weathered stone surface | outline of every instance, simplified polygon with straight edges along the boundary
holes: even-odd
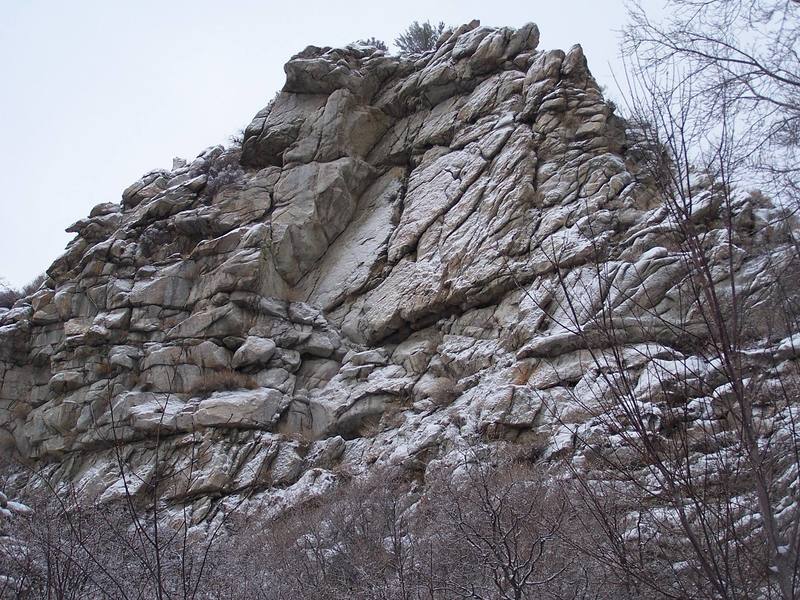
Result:
[[[288,170],[279,180],[275,190],[275,208],[272,215],[272,245],[275,267],[285,281],[293,285],[298,283],[311,269],[324,254],[332,242],[346,227],[351,219],[360,194],[369,182],[371,171],[370,166],[360,160],[347,157],[328,163],[311,163]]]
[[[247,488],[254,515],[272,515],[333,488],[341,471],[358,476],[376,468],[409,469],[420,480],[430,466],[470,444],[512,444],[545,458],[618,444],[614,424],[591,419],[600,402],[624,376],[654,433],[667,436],[669,410],[681,410],[685,429],[699,433],[722,425],[730,392],[719,379],[720,367],[702,351],[709,330],[691,296],[690,264],[678,241],[680,226],[637,166],[636,135],[604,99],[579,45],[567,50],[539,50],[538,27],[491,28],[472,22],[445,33],[432,51],[411,58],[390,56],[371,47],[307,48],[288,62],[284,89],[246,128],[242,149],[213,146],[196,158],[147,174],[124,191],[121,204],[101,204],[71,227],[77,236],[49,269],[45,286],[0,314],[0,448],[47,467],[53,482],[69,481],[93,498],[109,500],[125,494],[114,451],[124,452],[131,481],[149,481],[155,457],[179,469],[193,465],[193,481],[176,478],[164,495],[168,506],[191,500],[210,508]],[[798,224],[759,193],[731,193],[730,232],[713,182],[699,174],[692,176],[691,226],[699,232],[719,299],[748,311],[741,335],[742,360],[757,378],[796,372],[800,343],[779,320],[777,285],[797,307],[800,270],[794,244]],[[591,441],[581,446],[576,429]],[[731,297],[732,278],[741,294]]]
[[[233,368],[250,367],[257,367],[267,365],[275,352],[276,344],[270,339],[253,336],[248,336],[242,345],[238,348],[233,357],[232,364]]]
[[[194,425],[205,426],[251,428],[267,428],[277,423],[281,411],[285,406],[285,396],[276,390],[266,388],[251,391],[217,392],[207,399],[200,401],[195,412],[188,417]]]

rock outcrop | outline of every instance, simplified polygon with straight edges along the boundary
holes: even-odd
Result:
[[[124,493],[117,458],[136,474],[127,487],[138,494],[159,459],[178,473],[158,492],[173,506],[187,507],[194,524],[215,516],[210,505],[249,495],[245,510],[267,515],[334,486],[341,468],[358,475],[380,464],[421,474],[466,440],[517,444],[538,457],[581,451],[573,430],[581,426],[601,446],[614,444],[608,424],[592,422],[587,406],[608,382],[596,359],[613,352],[629,377],[639,382],[634,394],[651,408],[654,431],[666,427],[655,399],[687,407],[687,426],[700,429],[719,419],[716,366],[696,351],[705,323],[684,297],[691,284],[685,255],[675,241],[676,224],[656,190],[638,168],[637,156],[647,151],[605,100],[579,45],[567,51],[539,49],[537,26],[495,29],[472,23],[443,34],[432,52],[400,58],[363,45],[340,49],[308,47],[287,62],[285,88],[247,127],[241,148],[211,147],[191,162],[177,161],[172,170],[151,171],[123,192],[121,204],[101,204],[68,229],[77,236],[49,269],[42,289],[0,314],[0,444],[52,480],[72,482],[87,498],[112,499]],[[758,193],[735,196],[732,247],[712,181],[694,176],[691,220],[715,258],[716,293],[728,302],[731,276],[745,293],[735,300],[748,311],[747,362],[758,372],[792,369],[798,355],[785,328],[775,320],[774,280],[799,276],[792,244],[793,223]],[[681,364],[698,385],[671,386],[660,371]],[[599,325],[613,323],[613,340]],[[768,415],[778,428],[782,415]]]

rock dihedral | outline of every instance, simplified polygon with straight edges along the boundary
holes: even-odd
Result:
[[[445,33],[431,53],[404,59],[362,45],[338,49],[309,47],[287,62],[285,88],[247,127],[241,148],[212,147],[193,160],[147,174],[124,191],[121,204],[103,204],[68,229],[78,235],[51,267],[42,288],[0,315],[0,443],[54,479],[73,482],[87,496],[109,499],[123,494],[116,451],[133,472],[129,487],[135,494],[155,468],[155,457],[192,477],[174,477],[160,493],[172,503],[188,505],[199,522],[209,512],[209,498],[230,498],[247,491],[250,506],[275,509],[333,486],[340,469],[362,474],[376,464],[421,471],[472,437],[528,445],[547,457],[576,442],[563,423],[579,424],[590,417],[570,399],[604,384],[588,353],[610,351],[599,336],[596,349],[568,326],[566,288],[585,334],[602,309],[615,321],[615,349],[652,401],[648,376],[661,362],[692,363],[693,372],[713,371],[680,337],[698,318],[679,299],[687,284],[685,263],[674,243],[675,224],[652,189],[636,173],[636,144],[590,74],[582,49],[539,51],[537,26],[495,29],[471,24]],[[767,270],[782,271],[791,261],[789,223],[773,224],[777,211],[759,195],[743,195],[735,205],[735,255],[731,257],[709,182],[696,176],[693,218],[720,255],[719,295],[726,296],[730,264],[756,315],[770,311],[759,281]],[[760,331],[757,316],[752,319],[753,364],[795,359],[768,351],[777,331]],[[695,411],[696,427],[714,415]]]

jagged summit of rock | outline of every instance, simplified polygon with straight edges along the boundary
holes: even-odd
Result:
[[[248,125],[241,148],[211,147],[191,162],[176,161],[173,170],[153,170],[123,192],[121,204],[101,204],[68,229],[77,236],[48,270],[43,288],[0,314],[0,444],[54,479],[73,482],[87,497],[111,499],[123,493],[114,446],[138,477],[129,484],[135,494],[154,467],[154,439],[160,440],[159,459],[177,468],[197,460],[192,479],[176,477],[160,493],[172,503],[186,505],[195,523],[209,515],[209,497],[221,502],[248,489],[251,510],[271,514],[335,484],[337,466],[362,474],[377,464],[421,473],[468,439],[525,445],[544,457],[576,447],[567,427],[590,419],[570,395],[594,392],[605,383],[588,354],[611,351],[602,339],[587,349],[598,312],[607,311],[616,328],[615,348],[650,399],[658,361],[686,362],[714,390],[714,367],[694,353],[683,332],[700,318],[679,300],[690,280],[673,238],[677,226],[636,166],[637,145],[592,78],[580,45],[567,51],[538,49],[539,31],[533,23],[518,29],[481,27],[475,22],[445,33],[432,51],[412,58],[394,57],[364,45],[335,49],[310,46],[286,63],[286,86]],[[764,326],[771,302],[757,295],[759,276],[788,268],[791,224],[774,218],[776,210],[758,194],[735,198],[736,255],[731,258],[739,285],[754,292],[738,301],[752,304],[753,365],[795,358],[777,329]],[[696,176],[692,222],[727,262],[719,202],[708,179]],[[715,415],[692,413],[696,428]],[[721,269],[718,293],[724,298],[728,284]],[[574,316],[579,328],[563,326]]]

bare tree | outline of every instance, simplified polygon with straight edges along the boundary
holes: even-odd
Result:
[[[441,593],[441,598],[500,598],[519,600],[525,598],[572,598],[591,597],[591,588],[599,598],[602,577],[590,582],[588,574],[591,569],[577,564],[575,551],[563,541],[571,518],[564,488],[542,468],[515,462],[511,459],[474,448],[463,453],[461,461],[452,473],[442,473],[426,494],[429,535],[435,546],[437,569],[433,588]]]
[[[723,117],[729,120],[727,127],[735,128],[736,146],[731,150],[740,165],[749,167],[747,175],[774,194],[784,192],[787,186],[797,196],[800,172],[800,56],[797,51],[800,32],[800,3],[795,0],[667,0],[660,17],[655,17],[636,0],[629,3],[630,23],[624,34],[623,55],[633,57],[629,67],[647,79],[659,81],[661,90],[666,89],[662,77],[665,72],[674,73],[692,99],[692,112],[684,116],[713,129],[720,126]]]

